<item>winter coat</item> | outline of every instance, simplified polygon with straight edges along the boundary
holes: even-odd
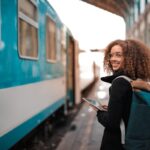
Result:
[[[110,95],[108,106],[108,111],[98,111],[97,114],[98,121],[105,127],[103,136],[100,150],[124,150],[123,145],[121,142],[121,132],[120,125],[121,121],[123,121],[125,125],[125,129],[127,128],[130,111],[131,102],[132,96],[132,88],[129,82],[123,78],[119,78],[115,79],[117,77],[121,75],[124,75],[123,72],[118,72],[114,74],[114,75],[101,78],[101,80],[107,82],[112,83],[112,84],[109,90],[109,97]]]

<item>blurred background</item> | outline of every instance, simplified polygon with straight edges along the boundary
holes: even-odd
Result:
[[[84,2],[80,0],[56,0],[58,1],[49,0],[49,1],[56,10],[58,14],[64,23],[68,26],[72,33],[75,38],[79,41],[79,45],[80,49],[88,50],[93,49],[101,49],[105,48],[107,44],[111,41],[115,39],[124,39],[126,35],[125,30],[125,23],[123,18],[122,17],[112,13],[105,10]]]
[[[93,65],[93,61],[98,67],[99,65],[99,71],[97,72],[97,76],[104,76],[105,74],[104,70],[103,69],[103,50],[107,45],[110,42],[116,39],[125,39],[126,35],[126,28],[124,19],[122,17],[115,14],[99,8],[90,4],[84,2],[80,0],[59,0],[55,1],[51,0],[48,0],[56,10],[61,19],[71,31],[74,37],[79,43],[79,47],[80,51],[79,56],[80,74],[80,78],[82,89],[86,87],[88,83],[88,82],[85,81],[93,78],[92,67],[89,66]]]

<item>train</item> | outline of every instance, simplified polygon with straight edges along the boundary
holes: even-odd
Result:
[[[66,115],[69,110],[69,108],[74,107],[80,103],[80,98],[82,89],[80,87],[80,67],[78,58],[79,54],[79,45],[77,40],[73,36],[69,29],[60,19],[56,11],[47,0],[0,0],[0,150],[6,150],[12,148],[17,143],[41,124],[49,117],[61,108]],[[91,77],[89,84],[93,82],[95,78]]]

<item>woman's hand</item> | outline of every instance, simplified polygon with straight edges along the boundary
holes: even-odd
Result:
[[[102,105],[103,111],[107,111],[108,109],[108,105]]]
[[[134,90],[139,90],[137,91],[141,90],[145,90],[150,91],[150,84],[148,82],[141,80],[133,80],[131,83],[132,86]]]

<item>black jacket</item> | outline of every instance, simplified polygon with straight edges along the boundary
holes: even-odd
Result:
[[[130,112],[131,101],[132,97],[132,88],[129,82],[123,78],[119,78],[115,79],[117,77],[124,74],[123,73],[119,72],[118,72],[114,74],[114,75],[101,78],[101,80],[105,81],[106,82],[112,83],[112,84],[109,90],[109,94],[110,98],[109,97],[108,111],[98,111],[97,114],[98,121],[105,127],[104,133],[100,150],[123,150],[123,147],[121,143],[121,133],[120,126],[121,120],[123,120],[125,125],[125,128],[127,128],[128,121]],[[113,84],[112,82],[113,80]]]

